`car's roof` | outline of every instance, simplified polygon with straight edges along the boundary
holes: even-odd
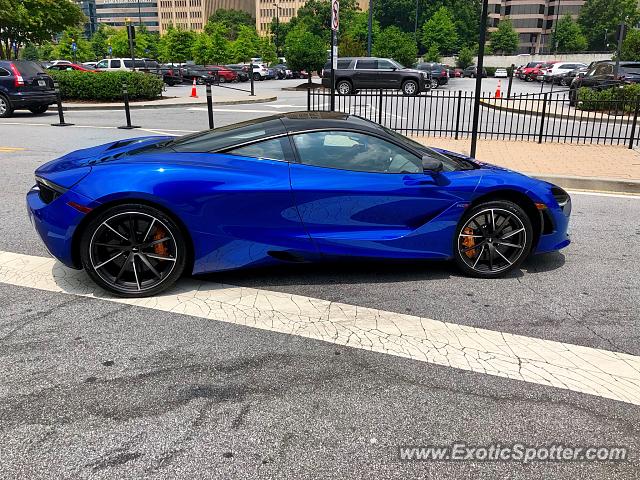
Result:
[[[358,116],[339,112],[303,112],[294,112],[284,113],[274,116],[280,118],[287,132],[293,133],[302,131],[329,128],[343,129],[347,128],[373,132],[379,132],[383,131],[382,127],[375,123]]]

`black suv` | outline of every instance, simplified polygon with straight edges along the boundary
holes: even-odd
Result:
[[[435,90],[438,86],[447,84],[449,79],[447,68],[443,65],[438,63],[432,62],[426,62],[417,64],[416,69],[429,73],[430,88]]]
[[[582,87],[587,87],[596,90],[603,90],[627,84],[640,83],[640,62],[626,61],[619,62],[619,71],[617,77],[615,74],[615,61],[603,61],[593,62],[584,76],[576,76],[571,83],[569,94],[570,105],[574,106],[577,101],[577,92]]]
[[[47,111],[49,105],[56,103],[56,96],[53,81],[35,61],[10,61],[0,60],[0,117],[10,117],[15,109],[27,109],[36,114],[41,114]]]
[[[357,57],[353,58],[339,58],[335,72],[335,87],[337,92],[342,95],[352,94],[359,89],[399,89],[406,95],[417,95],[421,92],[429,89],[429,74],[424,71],[405,68],[397,62],[390,59],[370,57]],[[322,73],[322,85],[330,88],[331,65],[329,61],[325,66]]]

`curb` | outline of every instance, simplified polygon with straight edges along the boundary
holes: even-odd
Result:
[[[80,104],[68,103],[63,105],[63,111],[84,110],[124,110],[124,103],[98,105],[92,104]],[[184,103],[162,104],[142,104],[130,103],[130,109],[149,109],[172,108],[199,106],[207,105],[206,99],[202,101]],[[272,102],[277,100],[277,96],[271,96],[262,98],[252,99],[213,101],[213,105],[236,105],[262,103]]]
[[[523,172],[527,175],[546,181],[553,183],[565,189],[591,190],[607,192],[633,194],[640,194],[640,180],[629,180],[610,178],[570,176],[538,174]]]
[[[565,120],[576,120],[578,117],[578,111],[582,117],[586,112],[587,118],[582,119],[585,121],[592,121],[597,120],[601,122],[605,121],[607,122],[613,119],[621,124],[633,124],[633,118],[629,118],[629,116],[621,115],[618,116],[605,114],[601,112],[596,112],[576,109],[577,113],[571,116],[560,114],[553,112],[545,111],[545,117],[550,118],[555,118]],[[541,116],[542,112],[506,106],[500,106],[483,100],[479,100],[481,105],[489,109],[522,115]],[[598,113],[602,114],[601,118],[588,118],[592,114],[596,114]]]

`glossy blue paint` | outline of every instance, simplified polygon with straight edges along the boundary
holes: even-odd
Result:
[[[191,240],[194,254],[193,274],[282,262],[282,253],[309,260],[335,255],[386,258],[446,259],[452,257],[455,229],[469,204],[483,195],[506,190],[520,193],[547,206],[554,225],[553,233],[540,236],[535,252],[545,252],[562,248],[568,244],[568,217],[558,205],[551,192],[552,185],[505,169],[483,164],[476,169],[436,173],[400,174],[358,172],[304,165],[294,162],[250,158],[218,153],[152,152],[131,156],[125,154],[132,149],[164,141],[169,137],[145,137],[129,141],[121,141],[71,153],[39,168],[36,174],[68,189],[64,194],[46,205],[34,189],[27,194],[28,209],[34,225],[50,252],[65,264],[76,267],[78,226],[86,216],[68,205],[70,201],[94,209],[116,202],[148,202],[164,209],[183,225]]]

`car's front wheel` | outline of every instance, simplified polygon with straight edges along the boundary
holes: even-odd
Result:
[[[431,79],[430,82],[430,88],[433,90],[438,88],[439,84],[437,79]]]
[[[419,88],[418,83],[414,80],[408,80],[403,83],[401,88],[404,95],[417,95],[419,92]]]
[[[519,266],[529,254],[532,246],[533,238],[533,231],[531,222],[527,214],[515,203],[508,201],[491,201],[476,206],[464,215],[457,228],[454,240],[454,257],[457,264],[462,271],[468,275],[483,278],[493,278],[502,276]]]
[[[92,220],[83,231],[80,243],[80,257],[82,265],[92,279],[100,286],[110,292],[123,297],[142,297],[155,295],[175,283],[184,271],[187,255],[186,242],[179,227],[171,218],[161,211],[150,206],[138,204],[126,204],[107,209]]]
[[[13,108],[11,104],[7,98],[2,95],[0,95],[0,118],[4,118],[12,116],[13,112]]]

